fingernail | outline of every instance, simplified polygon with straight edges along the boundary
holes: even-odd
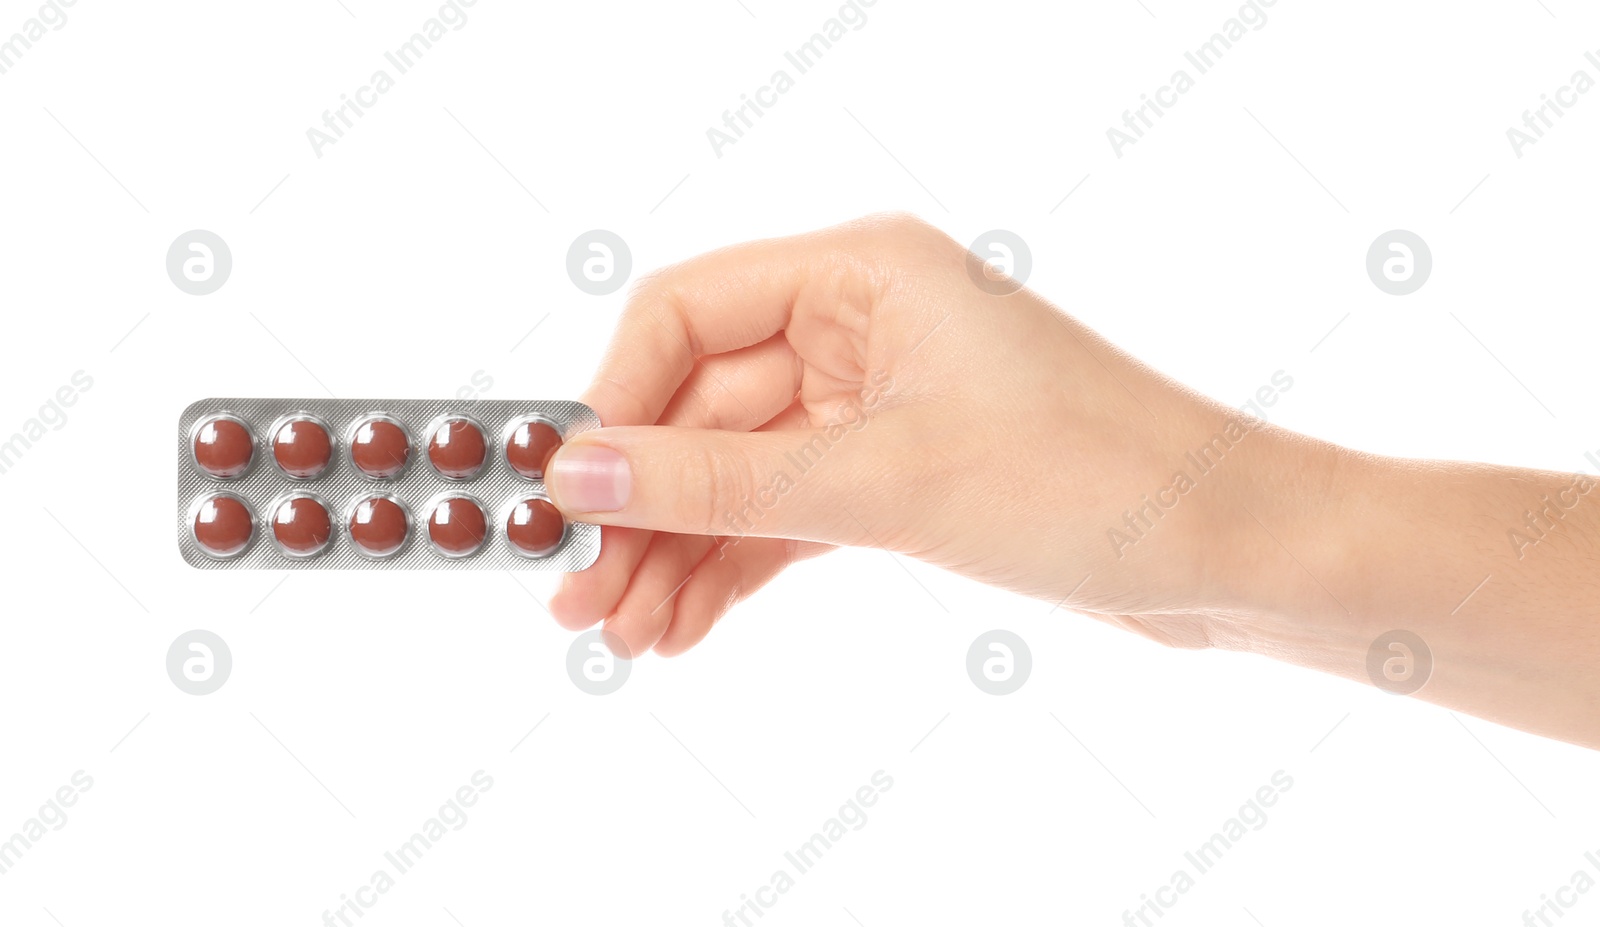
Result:
[[[613,512],[622,509],[628,501],[631,491],[631,472],[624,456],[610,447],[587,445],[575,445],[562,448],[550,461],[546,475],[546,484],[555,501],[568,512]]]

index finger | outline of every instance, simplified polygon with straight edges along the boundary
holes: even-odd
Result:
[[[583,401],[596,410],[604,426],[654,424],[701,357],[754,346],[786,328],[805,284],[836,251],[829,247],[824,232],[750,242],[710,252],[664,270],[645,280],[628,299],[616,332]]]

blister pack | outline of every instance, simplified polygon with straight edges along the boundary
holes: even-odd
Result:
[[[544,493],[544,468],[563,440],[600,425],[594,411],[577,401],[273,399],[215,398],[193,402],[178,420],[178,548],[189,565],[206,569],[473,569],[579,571],[592,565],[600,552],[600,527],[566,521]]]

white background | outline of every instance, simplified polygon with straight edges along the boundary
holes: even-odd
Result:
[[[1295,381],[1271,413],[1278,424],[1372,451],[1576,470],[1600,443],[1594,408],[1597,93],[1590,93],[1519,160],[1504,133],[1600,49],[1600,17],[1573,0],[1454,5],[1283,0],[1139,143],[1116,158],[1104,134],[1239,8],[1231,2],[941,3],[883,0],[739,142],[716,157],[704,134],[839,8],[831,1],[550,4],[483,0],[340,141],[316,158],[305,133],[439,8],[431,1],[303,0],[261,5],[80,1],[0,79],[1,270],[0,436],[9,435],[80,368],[95,385],[1,480],[0,837],[8,836],[80,768],[95,785],[0,881],[0,924],[318,924],[480,768],[495,786],[359,923],[483,927],[507,922],[718,924],[880,768],[895,782],[876,807],[767,913],[761,924],[1119,923],[1279,769],[1293,788],[1160,922],[1164,925],[1517,924],[1600,851],[1600,756],[1256,657],[1168,651],[1081,618],[870,550],[804,563],[741,607],[685,658],[641,660],[618,695],[585,696],[563,670],[570,638],[542,610],[554,578],[492,574],[199,573],[180,562],[172,535],[172,425],[187,402],[208,395],[446,396],[484,370],[495,398],[571,398],[584,387],[623,299],[583,295],[565,276],[567,244],[588,228],[613,229],[631,244],[637,274],[728,242],[807,230],[887,208],[915,211],[964,241],[1003,227],[1032,244],[1035,287],[1158,369],[1236,405],[1282,369]],[[1433,247],[1433,278],[1411,297],[1379,293],[1363,269],[1368,244],[1392,227],[1416,231]],[[234,652],[233,677],[213,696],[180,693],[163,669],[168,643],[191,627],[219,632]],[[167,245],[193,227],[218,232],[233,248],[233,277],[213,296],[186,296],[165,275]],[[965,676],[966,647],[995,626],[1024,635],[1034,675],[1014,696],[985,696]],[[35,1],[2,0],[0,38],[35,14]],[[1576,924],[1600,919],[1599,891],[1577,897]]]

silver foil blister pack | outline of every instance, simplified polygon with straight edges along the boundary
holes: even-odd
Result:
[[[565,521],[546,496],[542,470],[559,443],[600,425],[595,412],[577,401],[213,398],[191,403],[178,420],[177,542],[185,562],[202,569],[467,569],[579,571],[595,563],[602,536],[599,526]]]

